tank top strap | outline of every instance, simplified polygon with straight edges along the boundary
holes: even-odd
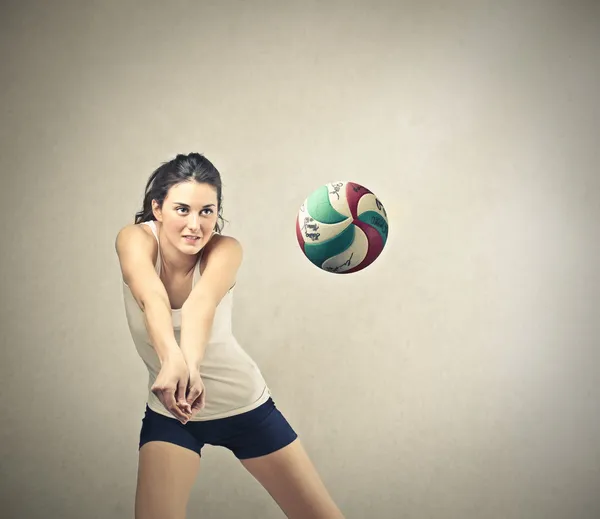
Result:
[[[151,230],[156,239],[158,245],[159,241],[158,234],[156,224],[154,220],[150,220],[142,223],[142,225],[147,225]],[[155,268],[159,276],[161,271],[161,266],[160,245],[157,251],[157,260],[156,258]]]
[[[158,243],[158,236],[156,224],[154,220],[150,220],[148,221],[142,222],[142,225],[147,225],[152,231]]]

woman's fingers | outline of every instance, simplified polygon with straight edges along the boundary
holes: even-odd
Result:
[[[179,420],[185,423],[190,417],[187,415],[179,408],[175,399],[175,390],[171,388],[165,388],[163,389],[159,388],[154,391],[157,396],[161,402],[169,412]]]
[[[176,398],[178,407],[186,413],[191,413],[190,407],[186,400],[187,381],[185,382],[180,380],[177,389],[177,394]]]
[[[205,388],[199,372],[196,370],[190,370],[190,376],[189,389],[186,398],[191,410],[192,415],[196,413],[204,407],[205,395]]]
[[[156,379],[151,389],[167,410],[175,417],[183,423],[187,422],[191,416],[191,409],[186,400],[186,392],[187,386],[190,381],[190,373],[183,356],[178,357],[170,357],[163,363]]]
[[[195,400],[191,408],[193,414],[203,409],[205,405],[205,391],[202,391],[202,392]]]
[[[197,387],[193,386],[191,386],[186,396],[186,402],[187,402],[189,406],[191,406],[199,395],[201,393],[200,392]]]

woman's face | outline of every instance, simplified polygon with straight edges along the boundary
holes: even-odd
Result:
[[[192,181],[186,181],[171,187],[164,201],[162,209],[158,207],[157,201],[153,201],[153,211],[156,218],[162,225],[162,233],[171,244],[183,253],[191,255],[198,253],[210,239],[218,218],[218,204],[216,188],[209,184]]]

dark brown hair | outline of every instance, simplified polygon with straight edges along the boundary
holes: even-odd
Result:
[[[170,188],[183,182],[192,181],[208,184],[216,188],[218,204],[218,218],[215,228],[216,232],[221,233],[224,222],[222,215],[222,183],[220,173],[208,159],[199,153],[191,153],[187,155],[179,154],[173,159],[164,163],[153,172],[147,182],[145,192],[142,210],[136,213],[134,224],[155,219],[152,209],[152,200],[155,199],[161,208]]]

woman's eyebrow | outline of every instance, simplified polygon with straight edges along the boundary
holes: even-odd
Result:
[[[179,202],[174,202],[175,205],[179,205],[188,208],[190,208],[191,207],[187,204]],[[204,208],[213,207],[216,205],[211,203],[212,204],[207,204],[202,207]]]

